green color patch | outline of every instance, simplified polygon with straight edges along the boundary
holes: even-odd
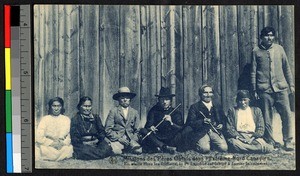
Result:
[[[6,117],[6,132],[12,132],[12,102],[11,91],[6,90],[5,95],[5,101]]]

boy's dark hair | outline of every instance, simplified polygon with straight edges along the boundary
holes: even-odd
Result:
[[[260,36],[261,38],[268,35],[269,32],[272,32],[275,37],[275,29],[273,27],[267,26],[268,27],[264,27],[261,31]]]

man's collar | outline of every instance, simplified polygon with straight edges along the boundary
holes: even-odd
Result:
[[[211,101],[207,103],[203,101],[201,102],[205,105],[208,105],[213,106],[212,101]]]
[[[265,50],[267,50],[273,48],[274,44],[273,42],[271,46],[267,48],[263,45],[261,44],[263,43],[260,43],[259,48]]]
[[[168,109],[164,109],[160,104],[159,101],[156,105],[158,109],[163,111],[167,111],[173,106],[169,106],[169,108]]]
[[[116,107],[120,110],[127,109],[125,108],[120,105],[119,105]],[[129,111],[130,107],[130,106],[128,106],[127,108]]]

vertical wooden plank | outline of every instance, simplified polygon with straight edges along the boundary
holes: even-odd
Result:
[[[75,107],[76,107],[79,99],[79,92],[78,83],[79,85],[78,66],[79,61],[78,52],[78,33],[79,29],[78,20],[78,5],[67,5],[66,8],[66,13],[65,18],[66,24],[65,47],[65,69],[64,90],[65,88],[64,95],[66,113],[64,113],[70,117],[72,117],[76,114],[77,110]]]
[[[258,31],[258,36],[260,35],[260,31],[265,27],[266,24],[265,23],[266,18],[265,20],[265,16],[264,13],[265,15],[265,10],[264,6],[260,5],[259,7],[258,5],[258,29],[257,33]]]
[[[160,45],[161,47],[160,38],[160,6],[141,6],[141,48],[142,60],[141,64],[142,69],[141,86],[141,127],[146,123],[146,117],[148,112],[153,105],[157,102],[157,98],[154,95],[158,93],[160,88],[161,78],[161,58],[160,53],[161,55]]]
[[[206,36],[205,36],[207,39],[205,48],[207,49],[207,56],[206,60],[207,68],[207,84],[211,85],[214,89],[214,98],[216,103],[217,101],[220,105],[221,95],[221,85],[219,84],[221,80],[220,65],[220,51],[219,30],[219,7],[217,6],[207,6],[205,13],[206,13],[207,21],[207,27],[205,28],[206,32]]]
[[[49,5],[45,5],[45,24],[43,25],[47,26],[45,28],[45,67],[45,76],[44,85],[46,89],[45,90],[45,98],[46,102],[47,102],[56,95],[53,94],[55,87],[53,79],[54,75],[53,76],[54,71],[53,66],[53,62],[54,58],[52,52],[53,48],[53,44],[52,42],[55,37],[55,31],[53,31],[53,17],[52,12],[53,7]]]
[[[162,7],[160,6],[156,6],[156,13],[151,13],[155,16],[157,25],[156,32],[152,35],[155,35],[155,39],[157,40],[151,40],[151,46],[156,46],[150,49],[156,52],[156,63],[155,61],[156,69],[156,90],[157,94],[158,92],[162,86],[162,64],[161,59],[163,58],[162,51],[162,44],[163,46],[162,39],[162,35],[161,31],[162,27],[163,27],[161,13],[162,15]],[[151,29],[153,29],[152,27]],[[153,33],[152,31],[151,33]]]
[[[40,69],[41,77],[40,84],[41,82],[41,89],[43,90],[39,91],[43,94],[41,97],[42,100],[41,105],[41,110],[42,116],[46,114],[47,114],[47,100],[45,94],[46,94],[45,81],[45,59],[46,61],[45,54],[45,34],[46,36],[45,29],[45,6],[41,6],[43,7],[40,7],[40,14],[41,12],[40,21],[41,31],[40,36],[40,40],[39,45],[40,49],[39,53],[41,58],[41,65]]]
[[[65,22],[66,24],[65,17],[65,6],[63,5],[58,5],[58,23],[59,21],[58,28],[58,53],[59,51],[58,58],[57,67],[56,69],[58,73],[58,77],[56,85],[58,90],[57,93],[57,95],[63,98],[64,92],[64,81],[65,67],[64,69],[65,63],[65,44],[64,46],[65,40],[65,29],[66,31]]]
[[[43,45],[44,47],[44,42],[42,39],[44,36],[44,31],[45,27],[44,22],[44,10],[43,6],[39,5],[39,6],[35,5],[34,8],[34,26],[38,26],[34,29],[34,58],[35,56],[34,78],[35,84],[34,88],[35,92],[35,117],[37,118],[37,122],[43,116],[45,112],[44,95],[44,88],[45,86],[43,85],[44,79],[44,73],[43,75],[44,69],[44,50]]]
[[[163,87],[167,87],[169,86],[167,81],[170,79],[170,70],[167,70],[167,58],[171,57],[170,56],[168,50],[168,43],[167,43],[170,37],[169,34],[169,25],[170,27],[169,16],[170,10],[168,6],[161,6],[160,16],[161,20],[161,86]]]
[[[120,45],[119,40],[119,30],[120,25],[119,16],[119,6],[112,5],[106,6],[100,5],[100,34],[99,38],[100,56],[100,83],[99,87],[100,93],[100,114],[102,118],[102,123],[105,123],[108,114],[110,109],[114,106],[116,102],[112,98],[113,95],[119,87],[119,55],[120,57],[119,49]]]
[[[182,12],[181,6],[163,6],[162,9],[162,36],[162,66],[162,85],[166,87],[170,87],[171,91],[176,94],[176,98],[173,99],[173,106],[178,103],[182,102],[183,94],[183,80],[182,82],[183,72],[182,47],[181,42],[182,44],[182,30],[181,26]]]
[[[247,6],[241,5],[243,6],[238,6],[238,42],[239,50],[238,48],[239,56],[239,73],[240,73],[238,81],[238,89],[244,89],[249,90],[251,89],[250,70],[251,54],[254,47],[257,46],[258,37],[257,28],[257,11],[256,6]]]
[[[276,32],[277,30],[278,32],[278,6],[276,5],[269,5],[265,6],[265,26],[270,26],[274,28]],[[276,38],[278,38],[278,33],[276,33]]]
[[[206,13],[208,6],[202,6],[202,30],[201,30],[203,38],[202,39],[202,61],[203,59],[202,66],[202,76],[203,84],[207,84],[208,75],[207,71],[208,53],[207,43],[209,39],[207,39],[207,24],[207,13]]]
[[[194,103],[199,99],[198,92],[199,87],[202,85],[202,60],[201,56],[202,50],[202,43],[201,39],[202,39],[201,31],[202,11],[201,6],[184,6],[183,9],[183,50],[184,56],[183,54],[184,64],[184,80],[183,78],[184,86],[184,104],[183,108],[184,112],[184,119],[186,119],[190,105]]]
[[[228,108],[233,106],[235,102],[239,72],[238,46],[237,29],[237,6],[220,6],[220,36],[221,46],[220,44],[221,52],[221,70],[222,74],[221,75],[222,85],[221,87],[223,108],[225,112],[229,109]],[[232,20],[226,20],[230,18]]]
[[[99,6],[91,5],[83,5],[81,11],[82,9],[82,15],[80,20],[80,24],[82,21],[82,33],[80,33],[80,40],[83,40],[81,44],[82,44],[83,55],[80,59],[80,66],[79,70],[81,74],[80,77],[80,86],[82,86],[80,94],[82,96],[90,96],[93,100],[93,112],[99,114],[99,100],[100,94],[99,87],[100,83],[99,72],[100,65],[99,56],[99,41],[98,43],[99,35]]]
[[[169,11],[170,9],[169,16],[169,26],[170,26],[169,30],[169,34],[170,36],[167,42],[168,42],[168,46],[169,50],[168,49],[169,56],[167,59],[167,70],[169,70],[170,74],[169,86],[171,90],[172,93],[176,94],[176,72],[175,62],[176,58],[176,45],[175,30],[176,26],[175,13],[176,7],[174,6],[170,6]],[[173,106],[176,106],[176,101],[175,101],[177,99],[178,95],[175,98],[175,100],[173,98]]]
[[[238,85],[238,89],[245,89],[250,90],[251,86],[250,77],[250,72],[246,73],[248,67],[247,64],[249,64],[251,60],[251,56],[252,46],[251,41],[252,43],[251,28],[251,6],[249,6],[239,5],[237,10],[238,12],[238,18],[237,25],[238,31],[239,61],[239,72],[241,73],[239,76]]]
[[[53,37],[52,35],[53,41],[53,47],[52,51],[50,51],[53,55],[53,63],[52,61],[53,67],[53,83],[55,87],[54,86],[53,94],[54,96],[58,96],[59,89],[58,85],[59,81],[59,69],[58,71],[59,65],[59,58],[60,60],[59,53],[59,36],[58,38],[59,30],[59,20],[58,5],[53,5],[51,15],[53,15],[52,27]],[[63,98],[65,97],[60,97]]]
[[[174,13],[173,17],[174,23],[174,29],[170,32],[174,33],[174,39],[173,48],[171,51],[171,53],[173,49],[174,55],[173,53],[173,58],[171,64],[174,69],[171,81],[176,85],[171,86],[171,89],[173,86],[173,91],[176,95],[175,100],[173,103],[174,108],[178,103],[183,103],[184,97],[184,93],[183,82],[184,84],[183,75],[183,39],[182,18],[182,6],[174,6]]]
[[[241,74],[243,70],[245,65],[251,61],[251,53],[252,49],[251,40],[252,36],[251,35],[251,24],[250,20],[251,16],[251,6],[238,5],[238,23],[237,21],[238,28],[238,36],[239,56],[239,64],[240,72]]]
[[[282,5],[284,6],[279,6],[279,28],[277,33],[278,33],[279,44],[283,46],[287,55],[293,74],[294,76],[295,74],[295,57],[294,53],[295,47],[295,40],[294,21],[294,6],[288,6]]]
[[[259,42],[258,25],[259,25],[258,22],[258,6],[254,5],[251,5],[250,8],[250,29],[251,41],[252,49],[256,46],[257,46]]]
[[[140,48],[140,7],[136,5],[127,5],[120,7],[120,46],[121,53],[120,68],[120,86],[128,86],[133,93],[134,91],[137,95],[135,99],[131,103],[134,108],[140,111],[140,101],[139,103],[140,95],[140,85],[141,79],[140,81],[141,76],[140,61],[141,57]]]
[[[150,34],[149,28],[148,24],[150,24],[150,6],[142,6],[140,7],[140,11],[141,37],[141,95],[140,99],[141,113],[141,127],[145,126],[148,107],[152,106],[151,105],[151,92],[152,86],[149,84],[152,82],[151,77],[152,79],[151,74],[152,73],[148,72],[148,67],[149,68],[153,67],[155,70],[155,66],[150,65],[150,61],[153,59],[154,60],[156,59],[149,56],[151,54],[149,50],[150,40],[149,36]]]
[[[84,29],[83,25],[84,17],[83,13],[84,13],[83,9],[84,9],[82,5],[80,5],[78,10],[79,16],[79,59],[79,86],[79,97],[83,97],[82,92],[84,92],[83,85],[84,70],[85,58],[84,41]]]
[[[56,84],[58,76],[57,71],[58,73],[57,68],[55,64],[59,58],[58,55],[59,54],[58,51],[59,51],[58,46],[58,11],[58,6],[56,5],[52,5],[52,10],[51,15],[53,16],[52,23],[52,29],[53,33],[52,40],[53,45],[51,51],[50,51],[53,56],[52,66],[53,68],[53,78],[52,78],[54,85],[53,95],[56,96],[57,96],[57,84]]]

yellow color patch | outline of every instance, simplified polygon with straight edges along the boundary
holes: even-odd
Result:
[[[9,48],[5,48],[5,86],[6,90],[11,90],[11,49]]]

